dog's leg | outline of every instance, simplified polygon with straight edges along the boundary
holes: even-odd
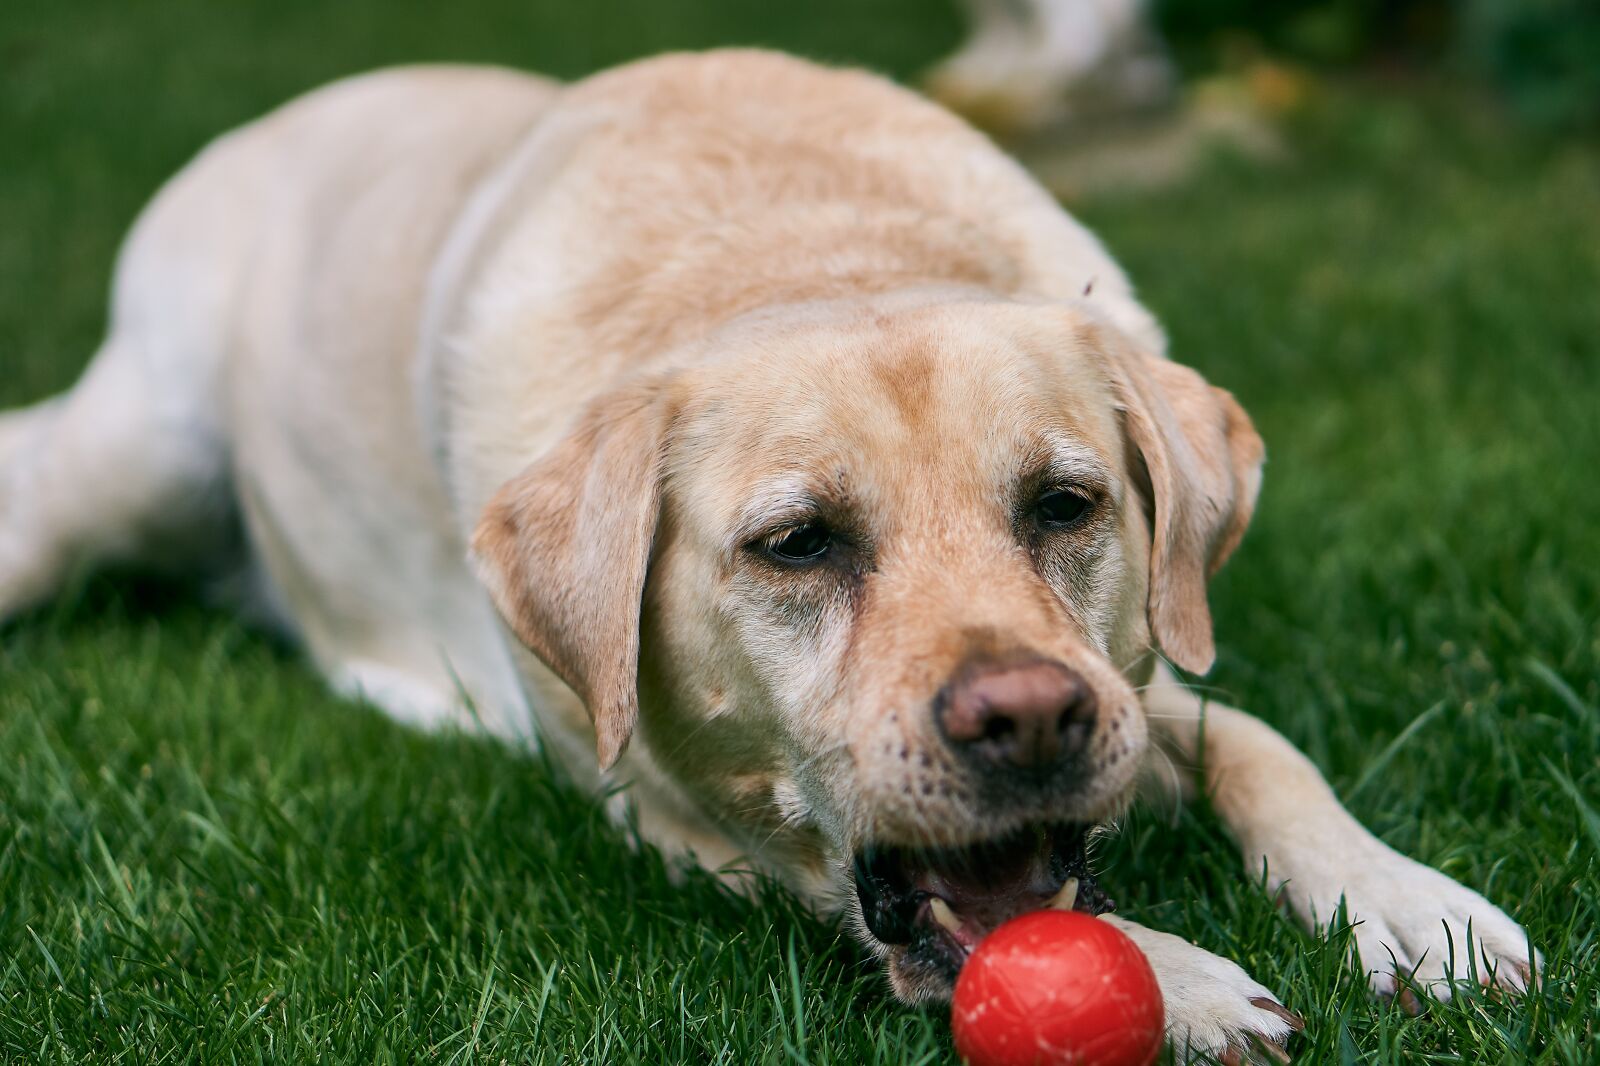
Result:
[[[35,436],[44,424],[53,414],[59,405],[59,399],[52,399],[30,406],[0,413],[0,469],[5,468],[11,456],[20,452],[26,442]]]
[[[1167,1035],[1177,1062],[1187,1062],[1204,1054],[1230,1061],[1252,1061],[1260,1048],[1281,1057],[1288,1038],[1303,1026],[1303,1021],[1278,1002],[1277,997],[1233,963],[1173,935],[1156,931],[1110,915],[1102,917],[1130,937],[1147,957],[1157,977],[1165,1009]]]
[[[170,567],[195,574],[225,542],[232,510],[220,385],[231,300],[246,260],[244,181],[212,181],[208,152],[165,187],[137,222],[119,257],[107,339],[76,385],[64,395],[34,406],[0,415],[0,620],[49,597],[71,569],[118,562]]]
[[[191,564],[201,539],[207,552],[219,538],[216,529],[227,513],[223,449],[201,420],[187,418],[184,391],[194,384],[183,375],[154,381],[132,338],[113,336],[80,381],[68,394],[35,406],[0,415],[0,620],[49,597],[69,570],[115,562]]]
[[[59,398],[0,414],[0,621],[16,610],[42,598],[54,584],[56,568],[31,544],[32,538],[25,535],[19,489],[12,487],[21,483],[24,455],[33,455],[51,422],[57,417],[61,404]]]
[[[1441,873],[1401,855],[1364,829],[1343,807],[1316,767],[1283,737],[1259,720],[1236,709],[1200,700],[1161,666],[1145,698],[1151,724],[1180,765],[1166,783],[1181,793],[1193,786],[1189,768],[1203,764],[1204,785],[1216,810],[1239,843],[1249,874],[1267,873],[1268,885],[1308,927],[1326,927],[1344,902],[1364,970],[1375,993],[1411,1000],[1408,980],[1439,998],[1448,998],[1451,982],[1479,981],[1515,991],[1526,987],[1532,965],[1525,931],[1499,908]]]

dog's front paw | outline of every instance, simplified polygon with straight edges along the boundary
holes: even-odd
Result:
[[[1165,1004],[1167,1036],[1177,1062],[1187,1062],[1204,1053],[1226,1064],[1289,1062],[1287,1039],[1304,1026],[1302,1020],[1278,1002],[1277,998],[1236,964],[1170,934],[1158,932],[1114,916],[1102,916],[1132,939],[1148,958],[1157,978]]]
[[[1438,871],[1399,854],[1353,823],[1330,839],[1312,837],[1286,841],[1264,854],[1270,879],[1284,902],[1311,928],[1328,925],[1343,901],[1362,967],[1374,992],[1385,998],[1393,997],[1414,1014],[1420,1007],[1412,989],[1422,990],[1437,999],[1448,999],[1454,984],[1478,983],[1512,992],[1524,991],[1540,964],[1537,951],[1530,956],[1528,938],[1521,926],[1485,898]]]

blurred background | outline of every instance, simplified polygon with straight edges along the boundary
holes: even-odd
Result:
[[[1266,484],[1251,533],[1212,588],[1220,658],[1209,685],[1275,724],[1317,761],[1354,812],[1385,840],[1506,904],[1546,953],[1549,986],[1520,1006],[1465,995],[1414,1020],[1371,1003],[1341,946],[1303,938],[1239,872],[1230,845],[1207,812],[1134,812],[1100,852],[1126,913],[1237,959],[1311,1021],[1297,1051],[1306,1062],[1589,1062],[1600,997],[1600,379],[1600,5],[1591,0],[1159,0],[1127,19],[1113,0],[1085,0],[1053,29],[1019,23],[1017,0],[965,9],[951,0],[454,0],[7,0],[0,8],[0,406],[31,401],[70,384],[100,340],[114,253],[141,205],[210,138],[328,80],[390,63],[449,60],[508,64],[568,78],[662,50],[746,43],[874,68],[960,105],[1024,159],[1112,249],[1171,335],[1173,355],[1237,394],[1268,442]],[[900,1010],[849,941],[771,900],[757,913],[696,876],[675,884],[545,768],[478,741],[420,737],[331,697],[300,659],[190,599],[99,579],[0,636],[0,1060],[152,1061],[174,1057],[342,1061],[943,1062],[950,1054],[941,1016]]]
[[[141,2],[12,0],[0,22],[0,116],[8,161],[0,170],[8,236],[0,246],[0,276],[28,319],[0,318],[8,358],[45,348],[88,348],[92,336],[39,337],[35,284],[61,299],[60,273],[103,282],[118,232],[109,220],[128,220],[157,185],[211,137],[305,90],[342,75],[392,63],[440,60],[503,63],[568,78],[661,50],[747,44],[778,47],[835,63],[864,65],[933,90],[1020,154],[1064,198],[1164,185],[1191,174],[1200,157],[1231,154],[1280,167],[1337,165],[1342,158],[1407,155],[1419,181],[1432,165],[1502,166],[1509,186],[1518,180],[1516,160],[1546,159],[1600,131],[1600,5],[1586,0],[833,0],[790,4],[721,0],[471,0],[447,6],[410,0],[258,0]],[[1121,51],[1149,60],[1141,80],[1120,84],[1104,59]],[[57,385],[70,368],[51,358],[35,371]],[[23,240],[29,225],[51,235],[47,241]],[[1058,13],[1042,29],[1037,11]],[[1328,149],[1314,164],[1307,152]]]

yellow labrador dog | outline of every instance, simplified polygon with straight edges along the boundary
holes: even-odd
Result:
[[[1352,821],[1313,766],[1270,728],[1234,709],[1201,706],[1160,662],[1203,673],[1214,657],[1205,583],[1243,534],[1258,488],[1263,445],[1235,400],[1165,356],[1162,334],[1106,251],[1011,161],[951,115],[880,79],[759,52],[731,51],[642,61],[567,87],[495,69],[414,68],[357,77],[305,97],[211,145],[154,199],[126,242],[117,271],[109,339],[67,395],[0,417],[0,616],[47,597],[69,568],[122,560],[242,577],[252,603],[292,629],[333,685],[420,726],[463,725],[548,745],[580,779],[609,788],[654,845],[717,870],[766,870],[851,925],[906,1000],[946,996],[968,950],[997,922],[1035,907],[1107,907],[1084,862],[1084,833],[1120,810],[1142,778],[1183,791],[1204,736],[1204,784],[1242,847],[1246,877],[1263,869],[1301,919],[1322,922],[1347,898],[1363,963],[1380,994],[1407,976],[1443,995],[1474,952],[1506,988],[1522,987],[1531,966],[1524,932],[1487,900],[1391,850]],[[1233,1056],[1282,1044],[1299,1020],[1237,966],[1176,938],[1115,918],[1155,965],[1177,1046]]]

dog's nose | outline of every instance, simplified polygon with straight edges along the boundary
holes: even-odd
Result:
[[[1096,717],[1096,699],[1090,686],[1080,674],[1059,662],[1034,659],[1021,662],[969,665],[938,694],[935,711],[940,730],[958,752],[989,765],[1041,769],[1077,756],[1087,745]]]

